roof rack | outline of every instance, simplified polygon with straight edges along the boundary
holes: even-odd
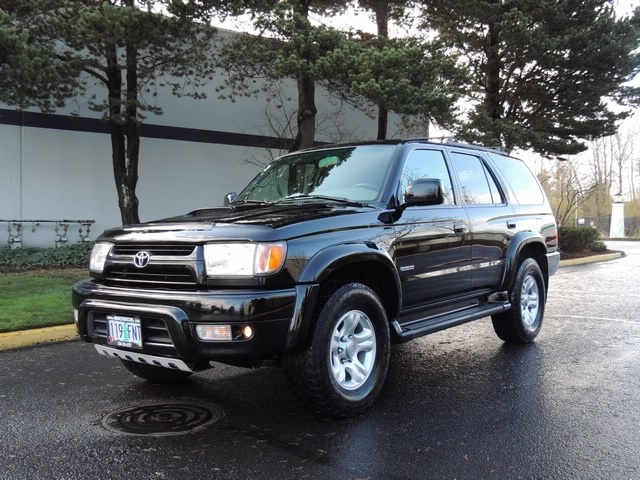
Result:
[[[454,136],[439,136],[437,137],[419,137],[409,138],[404,141],[408,142],[413,141],[426,141],[436,143],[458,143]]]
[[[441,136],[437,137],[423,137],[411,138],[406,140],[407,142],[416,141],[420,141],[450,145],[461,147],[470,148],[480,149],[486,151],[494,152],[503,154],[508,155],[508,153],[503,147],[499,145],[495,146],[487,146],[468,143],[458,141],[455,137],[451,136]]]

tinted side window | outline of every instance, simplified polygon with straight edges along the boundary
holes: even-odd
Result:
[[[451,152],[451,159],[458,176],[460,183],[464,202],[467,204],[491,205],[492,204],[504,204],[504,199],[494,179],[480,158],[473,155]]]
[[[539,205],[545,202],[544,194],[536,178],[523,161],[515,158],[493,154],[490,155],[512,190],[517,202],[521,205]]]
[[[404,202],[404,193],[408,185],[415,180],[425,178],[440,179],[443,185],[444,201],[444,205],[451,205],[455,203],[454,195],[450,175],[448,171],[443,153],[438,150],[425,150],[421,149],[411,151],[407,157],[403,170],[401,180],[401,201]]]

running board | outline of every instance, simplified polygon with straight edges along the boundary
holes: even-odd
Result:
[[[111,347],[95,344],[95,349],[102,355],[113,358],[130,361],[147,365],[165,368],[172,370],[178,370],[193,373],[194,371],[186,364],[181,360],[149,355],[135,352],[119,350]]]
[[[391,323],[399,342],[404,342],[425,335],[433,333],[488,316],[500,313],[508,310],[512,307],[508,301],[501,303],[489,303],[464,310],[412,322],[408,324],[401,324],[396,320]]]

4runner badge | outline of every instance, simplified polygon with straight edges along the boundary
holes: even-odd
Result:
[[[141,252],[137,252],[134,256],[133,262],[135,266],[139,268],[143,268],[148,265],[150,259],[150,255],[148,252],[144,251],[139,251]]]

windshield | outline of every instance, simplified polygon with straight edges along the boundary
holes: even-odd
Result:
[[[363,145],[292,154],[278,159],[268,166],[235,198],[234,203],[251,201],[270,202],[307,197],[332,198],[357,202],[366,202],[376,200],[379,196],[395,149],[395,145]]]

